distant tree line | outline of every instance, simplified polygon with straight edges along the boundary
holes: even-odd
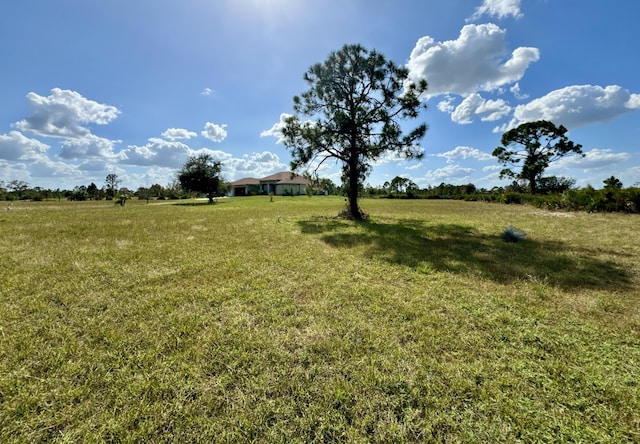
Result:
[[[552,176],[540,178],[536,186],[537,194],[531,194],[529,185],[523,180],[515,181],[504,187],[478,188],[472,183],[458,185],[443,183],[436,186],[419,187],[409,179],[398,176],[380,186],[362,185],[359,190],[359,196],[367,198],[410,199],[448,199],[491,202],[510,204],[530,204],[542,208],[597,212],[617,212],[640,213],[640,182],[626,188],[620,180],[613,176],[604,180],[601,188],[597,189],[589,185],[582,188],[575,188],[575,180],[569,178]],[[144,200],[175,200],[196,197],[206,197],[206,193],[186,191],[178,180],[165,185],[155,184],[132,191],[125,187],[107,186],[108,181],[100,188],[93,182],[86,186],[76,186],[73,190],[50,189],[31,187],[26,182],[17,180],[6,182],[0,180],[0,200],[8,201],[21,200],[41,201],[48,200],[58,200],[81,201],[118,200],[122,196]],[[347,195],[344,186],[337,185],[328,178],[313,179],[308,194]],[[220,195],[226,192],[226,185],[219,182],[217,191]]]
[[[400,199],[455,199],[459,200],[493,202],[508,204],[530,204],[541,208],[596,212],[617,212],[640,213],[640,184],[625,188],[620,180],[612,176],[604,180],[602,188],[596,189],[591,185],[581,188],[576,188],[574,179],[563,177],[550,176],[538,179],[535,194],[530,193],[531,188],[526,180],[514,181],[506,187],[478,188],[472,183],[460,185],[442,183],[436,186],[420,188],[408,179],[397,177],[379,187],[368,185],[361,190],[362,197]]]
[[[7,182],[0,180],[0,200],[9,201],[23,200],[38,201],[52,200],[89,201],[112,200],[121,203],[126,199],[135,198],[142,200],[170,200],[185,199],[195,197],[201,197],[204,193],[185,190],[178,180],[171,182],[166,185],[154,184],[148,187],[139,187],[135,191],[125,187],[120,187],[121,180],[116,174],[110,174],[100,188],[93,182],[88,185],[77,186],[72,189],[54,189],[38,187],[32,187],[26,182],[19,180],[14,180]],[[224,184],[220,184],[219,192],[224,193],[226,189]]]

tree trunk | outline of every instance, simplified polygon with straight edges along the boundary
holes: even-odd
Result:
[[[362,220],[363,218],[358,206],[358,183],[359,177],[358,164],[358,160],[357,156],[352,156],[349,163],[349,178],[348,195],[349,211],[351,215],[354,220]]]
[[[529,187],[531,195],[535,195],[537,192],[537,188],[536,175],[531,175],[533,176],[529,177]]]

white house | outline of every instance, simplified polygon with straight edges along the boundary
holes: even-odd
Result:
[[[240,179],[229,184],[230,189],[229,196],[245,196],[255,194],[267,194],[272,193],[275,195],[301,195],[306,193],[306,188],[312,182],[301,176],[288,172],[280,172],[260,179],[250,178],[246,178]]]

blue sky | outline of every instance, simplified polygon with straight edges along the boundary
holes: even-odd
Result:
[[[188,157],[206,150],[223,163],[224,178],[261,177],[288,169],[290,154],[278,140],[278,126],[284,114],[292,112],[292,97],[308,89],[302,78],[307,68],[346,44],[359,43],[408,68],[413,79],[426,78],[429,84],[426,109],[419,118],[430,126],[421,144],[427,155],[420,161],[402,161],[389,156],[377,162],[367,183],[377,186],[398,175],[409,178],[420,186],[473,183],[486,188],[509,183],[498,178],[500,167],[491,155],[504,131],[522,122],[545,119],[567,126],[570,139],[583,145],[584,158],[564,158],[553,165],[546,173],[575,178],[578,184],[601,188],[603,179],[615,175],[628,187],[640,182],[640,60],[638,56],[640,2],[580,0],[179,0],[24,0],[4,3],[0,17],[0,181],[22,180],[35,187],[68,189],[92,183],[102,187],[108,174],[115,173],[129,189],[155,184],[168,185]],[[339,166],[330,163],[320,174],[339,183]]]

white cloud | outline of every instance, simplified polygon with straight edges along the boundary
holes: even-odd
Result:
[[[65,140],[61,145],[61,151],[59,156],[64,159],[73,159],[100,158],[116,160],[117,159],[124,159],[126,156],[122,153],[114,153],[114,144],[121,141],[114,141],[90,134],[81,138]]]
[[[231,158],[223,162],[223,171],[226,177],[230,180],[236,180],[245,177],[253,177],[257,178],[262,177],[282,171],[287,171],[290,167],[281,161],[278,155],[267,151],[257,153],[253,153],[250,155],[245,155],[241,158]]]
[[[146,166],[157,166],[171,168],[179,168],[185,163],[189,156],[193,155],[193,150],[186,144],[179,142],[174,142],[152,137],[147,144],[143,146],[129,146],[122,152],[126,155],[126,159],[122,160],[123,164]]]
[[[194,151],[192,155],[208,154],[216,161],[224,162],[228,160],[233,158],[233,155],[224,151],[218,150],[212,150],[208,148],[202,148]]]
[[[227,136],[227,131],[225,130],[226,124],[220,125],[210,122],[206,122],[204,129],[201,134],[206,138],[212,141],[217,142],[222,142]]]
[[[454,112],[456,108],[453,103],[455,98],[451,97],[453,96],[447,95],[444,100],[440,101],[437,105],[437,107],[441,112],[450,114]]]
[[[42,186],[42,180],[53,180],[54,185],[49,188],[71,189],[80,183],[85,178],[81,170],[75,166],[60,162],[53,161],[46,156],[31,158],[26,161],[16,161],[6,162],[0,161],[0,177],[6,178],[10,180],[18,179],[26,182],[34,186]],[[31,183],[32,181],[37,183]]]
[[[527,94],[522,93],[521,90],[519,83],[515,83],[510,89],[510,91],[514,96],[516,99],[521,100],[525,100],[529,98],[529,95]]]
[[[197,133],[185,129],[177,128],[170,128],[161,134],[164,138],[172,141],[180,139],[189,139],[197,136]]]
[[[457,106],[451,115],[451,120],[459,124],[468,124],[473,122],[474,117],[480,116],[482,121],[493,121],[498,120],[509,114],[512,108],[502,99],[494,100],[484,100],[479,94],[475,93],[466,97],[461,104]]]
[[[640,94],[631,94],[630,99],[625,103],[625,107],[626,107],[633,110],[638,109],[640,108]]]
[[[90,172],[96,172],[113,171],[118,168],[112,163],[104,159],[96,158],[90,158],[81,163],[78,168],[83,171]]]
[[[553,91],[542,97],[533,100],[526,104],[517,106],[514,113],[514,121],[499,129],[514,127],[521,123],[542,120],[548,120],[565,126],[570,129],[598,122],[607,122],[621,115],[634,110],[640,109],[640,94],[630,94],[628,90],[616,85],[611,85],[604,87],[593,85],[574,85]]]
[[[429,85],[428,97],[446,93],[465,95],[480,91],[493,91],[520,80],[531,63],[539,60],[540,54],[538,48],[526,47],[515,48],[509,59],[505,60],[506,46],[506,31],[493,24],[485,24],[475,25],[471,24],[463,27],[457,40],[437,42],[431,37],[427,36],[420,38],[411,53],[407,66],[410,72],[409,76],[411,80],[427,79]]]
[[[0,134],[0,158],[13,161],[24,160],[45,157],[50,146],[35,139],[28,138],[18,131],[10,131],[9,134]]]
[[[472,168],[463,167],[457,164],[451,164],[441,168],[428,171],[424,177],[425,182],[430,184],[451,183],[459,183],[468,181],[470,174],[476,171]]]
[[[520,10],[521,0],[483,0],[483,4],[477,8],[473,16],[467,21],[476,20],[485,15],[496,17],[500,19],[507,17],[521,18],[523,15]]]
[[[277,138],[277,144],[282,144],[284,141],[282,134],[282,129],[284,128],[286,119],[292,116],[292,114],[282,113],[278,122],[276,122],[269,130],[261,131],[260,137],[267,137],[271,136]]]
[[[120,112],[116,107],[102,104],[85,98],[75,91],[53,88],[49,97],[41,96],[33,92],[27,94],[28,103],[34,114],[14,124],[22,131],[45,137],[70,138],[81,138],[90,134],[90,130],[85,125],[94,124],[104,125],[116,118]]]
[[[26,163],[18,162],[7,162],[0,160],[0,177],[8,181],[17,179],[25,181],[28,183],[31,179],[29,168]]]
[[[47,157],[43,157],[32,162],[29,166],[29,170],[32,177],[51,179],[51,177],[63,177],[67,182],[84,178],[84,175],[77,166],[68,164],[64,162],[53,161]]]
[[[483,167],[482,171],[484,172],[493,171],[498,171],[503,169],[504,167],[501,165],[489,165],[484,167]]]
[[[201,93],[201,95],[205,96],[209,96],[213,95],[215,91],[212,89],[207,87],[206,89],[205,87]]]
[[[399,166],[401,165],[405,167],[408,162],[411,162],[411,159],[408,159],[401,154],[396,151],[385,151],[380,157],[371,163],[375,166],[379,166],[388,164],[395,163]],[[425,150],[423,147],[415,146],[413,151],[424,154]]]
[[[568,168],[582,169],[586,171],[600,170],[612,167],[612,166],[626,162],[630,159],[630,154],[626,153],[618,153],[614,152],[610,149],[599,149],[595,148],[587,152],[584,152],[585,156],[570,156],[560,159],[553,164],[557,169]]]
[[[492,156],[489,154],[472,147],[464,146],[459,146],[447,152],[437,154],[434,156],[446,158],[448,162],[453,162],[454,159],[461,159],[465,160],[470,158],[482,161],[491,160]]]

